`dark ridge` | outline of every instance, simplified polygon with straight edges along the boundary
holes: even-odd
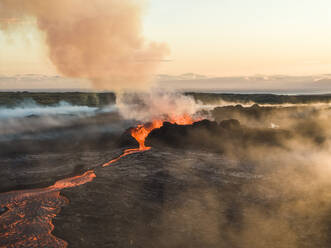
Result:
[[[225,152],[230,149],[244,149],[250,145],[273,146],[282,146],[282,140],[290,137],[291,134],[287,131],[283,130],[267,129],[249,128],[241,125],[238,120],[232,119],[229,120],[225,120],[219,123],[207,120],[203,120],[190,125],[183,126],[166,122],[162,128],[153,130],[146,139],[146,145],[153,147],[162,147],[166,146],[174,148],[187,149],[202,149],[220,152]]]
[[[21,92],[0,92],[0,106],[13,107],[27,99],[31,99],[41,105],[55,105],[62,101],[65,101],[73,105],[80,105],[94,107],[100,107],[116,103],[116,97],[115,93],[109,92],[102,93],[86,92],[31,92],[23,91]],[[230,102],[235,102],[243,104],[251,103],[251,102],[259,104],[282,104],[286,103],[297,104],[322,103],[327,103],[331,102],[331,94],[311,95],[287,95],[265,94],[241,94],[219,93],[201,93],[189,92],[184,94],[192,97],[197,101],[199,101],[205,104],[209,104],[218,103],[220,100]]]
[[[116,143],[118,144],[118,147],[126,147],[135,148],[139,147],[139,143],[132,137],[131,132],[132,128],[129,128],[121,135]]]
[[[116,100],[116,95],[113,93],[96,93],[74,92],[63,92],[59,93],[45,92],[27,92],[0,92],[0,106],[13,107],[17,105],[23,101],[27,99],[31,99],[35,102],[40,105],[54,105],[58,104],[62,101],[68,102],[73,105],[80,105],[94,107],[99,107],[106,106],[111,104],[115,104]]]
[[[243,103],[243,104],[253,102],[259,104],[285,104],[283,103],[300,104],[317,103],[321,102],[326,103],[331,102],[331,94],[315,95],[287,95],[265,94],[241,94],[219,93],[201,93],[187,92],[186,95],[194,97],[195,101],[200,101],[206,104],[212,104],[220,101],[221,100],[230,102],[234,102]]]

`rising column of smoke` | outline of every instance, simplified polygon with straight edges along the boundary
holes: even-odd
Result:
[[[169,51],[165,44],[152,42],[147,45],[142,36],[142,12],[143,0],[27,0],[0,0],[0,19],[14,20],[30,18],[35,18],[39,29],[45,33],[46,41],[49,48],[49,57],[60,73],[65,76],[90,79],[96,88],[109,89],[124,89],[141,88],[149,83],[158,64]],[[8,29],[18,22],[8,22],[4,25],[0,23],[0,29]]]

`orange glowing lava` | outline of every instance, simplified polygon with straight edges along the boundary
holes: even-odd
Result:
[[[131,130],[131,135],[136,139],[139,144],[139,150],[148,150],[151,148],[145,146],[145,140],[148,136],[151,131],[155,129],[159,128],[163,126],[163,121],[159,120],[155,120],[151,123],[143,125],[139,125]]]
[[[67,199],[60,195],[60,191],[66,188],[76,187],[93,181],[96,176],[94,170],[90,170],[80,175],[57,181],[54,185],[44,188],[15,191],[0,194],[0,204],[8,207],[9,211],[0,216],[0,244],[0,248],[5,247],[53,247],[66,248],[68,243],[52,235],[53,228],[52,219],[58,214],[62,206],[68,204]],[[139,125],[131,130],[131,135],[136,139],[139,144],[139,148],[129,149],[125,150],[122,155],[104,164],[103,167],[108,166],[118,161],[122,158],[128,155],[152,149],[145,146],[145,140],[153,129],[161,128],[165,122],[169,122],[173,124],[184,125],[192,125],[194,121],[190,115],[182,115],[180,116],[172,115],[162,120],[155,120],[147,124]],[[35,233],[31,233],[30,228],[34,228]]]
[[[102,167],[106,167],[120,160],[121,158],[131,154],[137,153],[142,151],[150,149],[151,148],[145,148],[144,150],[140,150],[140,148],[136,148],[134,149],[128,149],[123,152],[123,154],[116,158],[102,165]]]
[[[177,115],[170,115],[170,119],[167,121],[173,124],[182,125],[189,125],[193,124],[193,123],[198,120],[194,120],[191,116],[187,114],[182,114],[184,115],[175,116]]]
[[[189,115],[187,114],[183,114],[185,115],[178,115],[180,116],[172,115],[170,116],[164,120],[155,120],[150,123],[139,125],[135,128],[131,128],[131,136],[136,139],[139,145],[139,148],[129,149],[125,150],[122,155],[102,165],[104,167],[108,166],[118,161],[122,158],[128,155],[144,151],[150,150],[152,148],[150,147],[145,146],[145,141],[146,139],[152,130],[160,128],[163,126],[164,122],[169,122],[173,124],[184,125],[189,125],[194,123],[194,122],[193,118]]]
[[[145,146],[145,141],[151,131],[162,127],[164,122],[169,122],[173,124],[184,125],[189,125],[194,123],[194,122],[191,116],[187,114],[186,114],[178,116],[174,115],[170,115],[169,117],[162,121],[163,120],[155,120],[150,123],[143,125],[139,125],[131,130],[131,135],[136,139],[139,144],[139,150],[141,151],[148,150],[151,148]]]

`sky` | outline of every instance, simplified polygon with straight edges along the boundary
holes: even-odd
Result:
[[[177,75],[190,72],[215,77],[242,76],[261,74],[266,75],[284,74],[289,75],[302,75],[325,74],[331,72],[331,17],[329,13],[331,6],[331,0],[166,0],[150,0],[145,11],[143,22],[144,34],[148,40],[166,42],[171,49],[171,53],[165,61],[161,63],[158,73],[163,74]],[[0,32],[0,74],[10,75],[19,74],[34,74],[57,75],[56,70],[47,57],[47,48],[44,41],[44,35],[38,31],[34,22],[30,20],[9,33]]]
[[[163,66],[163,70],[167,73],[193,72],[207,75],[224,76],[231,76],[261,74],[289,74],[294,75],[328,73],[331,67],[331,16],[328,12],[331,8],[331,1],[327,0],[186,0],[174,1],[152,0],[145,22],[146,35],[168,43],[172,50],[172,63]]]

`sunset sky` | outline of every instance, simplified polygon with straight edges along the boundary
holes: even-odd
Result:
[[[152,0],[145,22],[146,35],[154,39],[165,41],[171,45],[173,62],[163,65],[164,73],[175,73],[192,72],[218,76],[262,74],[304,74],[327,73],[331,70],[331,16],[329,12],[331,8],[331,1],[327,0],[205,0],[188,0],[174,1]]]
[[[143,21],[144,34],[148,40],[168,43],[172,54],[162,63],[158,73],[167,74],[180,74],[190,72],[211,76],[239,76],[259,74],[274,74],[303,75],[327,73],[331,73],[331,17],[329,13],[331,8],[331,1],[327,0],[202,0],[151,0],[147,5]],[[22,26],[6,34],[0,31],[0,74],[10,75],[32,73],[53,75],[58,73],[47,57],[47,48],[43,41],[43,34],[37,29],[33,20],[21,22]]]

